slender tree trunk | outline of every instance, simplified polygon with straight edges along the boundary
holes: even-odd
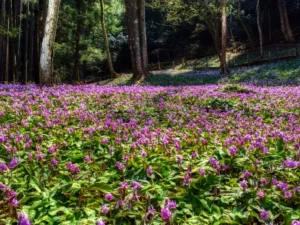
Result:
[[[60,0],[48,0],[47,8],[46,12],[46,17],[43,37],[41,49],[40,64],[40,84],[43,85],[51,86],[53,83],[53,64],[54,48],[54,44],[56,33],[56,29],[58,17],[59,12]]]
[[[0,80],[1,82],[5,80],[5,69],[6,51],[6,39],[5,35],[0,35],[0,71]],[[6,27],[6,0],[2,0],[1,3],[1,11],[0,24],[3,28]]]
[[[101,14],[100,18],[101,26],[103,34],[104,41],[108,64],[112,80],[113,78],[114,80],[117,76],[117,74],[114,69],[113,66],[111,55],[109,44],[109,42],[107,34],[106,28],[104,20],[104,0],[99,0],[100,2]]]
[[[80,48],[81,30],[81,24],[82,20],[81,15],[81,0],[76,0],[77,16],[77,25],[75,41],[74,61],[73,74],[71,81],[79,81],[80,79]]]
[[[227,66],[226,60],[226,56],[227,38],[227,21],[226,8],[227,0],[223,0],[221,1],[222,13],[222,45],[221,62],[221,74],[225,74],[225,75],[229,73]]]
[[[6,33],[7,31],[6,40],[6,49],[5,54],[6,52],[5,57],[5,74],[4,79],[6,83],[8,82],[9,78],[9,60],[10,56],[9,52],[11,51],[9,51],[10,47],[9,49],[10,43],[10,36],[8,35],[10,31],[10,18],[5,19],[7,20],[7,25],[6,30],[7,28]],[[11,7],[10,1],[12,0],[9,0],[8,5],[8,10],[6,11],[10,12],[10,5]],[[7,16],[9,17],[12,15]]]
[[[283,9],[283,5],[282,0],[278,0],[278,7],[280,16],[280,20],[281,30],[284,37],[287,42],[290,42],[288,34],[286,29],[285,22],[284,14]]]
[[[26,8],[26,14],[25,31],[25,44],[24,48],[25,46],[24,57],[24,66],[25,64],[24,71],[24,83],[27,84],[28,76],[28,48],[29,32],[29,3],[27,3]]]
[[[238,17],[239,21],[241,24],[247,35],[247,37],[250,43],[252,49],[254,49],[254,44],[251,34],[249,30],[244,22],[244,21],[241,14],[241,7],[240,0],[238,0],[238,10],[237,14],[238,12]]]
[[[271,5],[270,0],[269,0],[268,13],[268,23],[269,33],[268,31],[269,35],[269,44],[272,44],[272,28],[271,15],[271,11],[270,7]]]
[[[289,22],[288,13],[286,5],[286,1],[284,0],[282,0],[283,6],[283,12],[285,24],[286,29],[289,40],[289,42],[293,43],[295,41],[293,33]]]
[[[147,40],[146,30],[145,11],[145,0],[138,0],[139,16],[139,26],[140,34],[141,46],[143,69],[146,76],[149,74],[148,63],[148,59]]]
[[[131,54],[131,58],[133,71],[132,82],[136,82],[145,78],[146,75],[143,69],[142,58],[140,42],[139,21],[138,16],[138,4],[137,0],[125,0],[126,12],[126,16],[128,31],[128,41]]]
[[[263,37],[261,25],[260,12],[260,0],[257,0],[256,10],[257,12],[257,24],[259,33],[260,49],[260,56],[263,57]]]

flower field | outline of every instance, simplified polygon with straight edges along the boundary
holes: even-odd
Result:
[[[144,224],[166,224],[170,225],[197,224],[287,224],[299,225],[300,211],[299,185],[300,177],[300,87],[277,87],[267,88],[247,86],[237,88],[233,86],[140,87],[61,86],[50,88],[41,88],[33,86],[5,86],[0,86],[0,224],[46,224],[81,224],[113,224],[117,225]]]

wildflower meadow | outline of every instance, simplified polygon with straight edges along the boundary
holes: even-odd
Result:
[[[238,88],[229,88],[222,85],[162,87],[139,86],[109,87],[88,85],[84,86],[69,86],[45,87],[14,85],[1,85],[0,90],[0,224],[39,225],[75,225],[110,224],[119,225],[142,224],[165,225],[212,224],[272,224],[299,225],[300,211],[299,185],[300,149],[300,87],[262,87],[246,86]]]

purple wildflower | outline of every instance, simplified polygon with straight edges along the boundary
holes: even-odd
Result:
[[[25,215],[26,214],[21,213],[19,214],[18,215],[18,219],[19,225],[31,225],[30,221],[29,220]]]
[[[0,171],[7,171],[8,170],[8,166],[7,168],[6,164],[2,163],[0,163]]]
[[[161,216],[163,220],[170,220],[168,219],[172,218],[172,214],[168,208],[164,208],[162,209],[161,210]]]
[[[102,213],[106,215],[109,211],[109,209],[105,203],[101,208]]]
[[[146,171],[149,176],[151,176],[153,174],[153,170],[151,166],[148,166],[147,171]]]
[[[51,161],[51,163],[53,167],[57,167],[58,165],[58,161],[54,158],[52,158]]]
[[[247,189],[248,185],[246,180],[244,180],[240,182],[240,184],[244,191]]]
[[[260,181],[260,182],[264,187],[268,182],[265,178],[261,178]]]
[[[232,157],[236,155],[238,150],[237,150],[236,146],[232,146],[229,150],[229,152]]]
[[[97,223],[97,225],[105,225],[105,224],[102,220],[98,220]]]
[[[136,181],[134,181],[133,180],[132,185],[135,190],[141,189],[142,188],[141,184]]]
[[[263,190],[259,189],[258,194],[257,192],[257,196],[260,200],[261,199],[265,197],[265,192],[264,194]]]
[[[206,172],[204,169],[200,169],[199,172],[199,173],[201,176],[205,176]]]
[[[105,200],[109,202],[111,202],[114,198],[112,194],[111,193],[107,193],[105,196]]]
[[[264,220],[265,220],[269,218],[269,214],[263,207],[262,210],[260,214],[260,218]]]
[[[18,158],[14,157],[11,161],[8,166],[10,169],[14,169],[17,165],[19,161],[18,162]]]

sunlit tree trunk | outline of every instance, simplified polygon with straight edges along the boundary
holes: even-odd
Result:
[[[44,27],[44,31],[41,49],[40,64],[40,85],[45,85],[49,86],[53,84],[53,63],[54,45],[58,16],[59,12],[60,0],[48,0],[45,23]]]
[[[109,42],[106,29],[104,18],[104,0],[99,0],[100,2],[100,6],[101,12],[100,19],[101,25],[104,41],[105,48],[108,64],[112,80],[113,78],[114,80],[117,76],[117,73],[115,71],[113,67],[112,59],[110,49]]]
[[[228,67],[227,69],[226,56],[227,38],[227,23],[226,8],[227,0],[223,0],[221,1],[222,19],[222,44],[221,61],[221,74],[228,74],[229,72]]]

